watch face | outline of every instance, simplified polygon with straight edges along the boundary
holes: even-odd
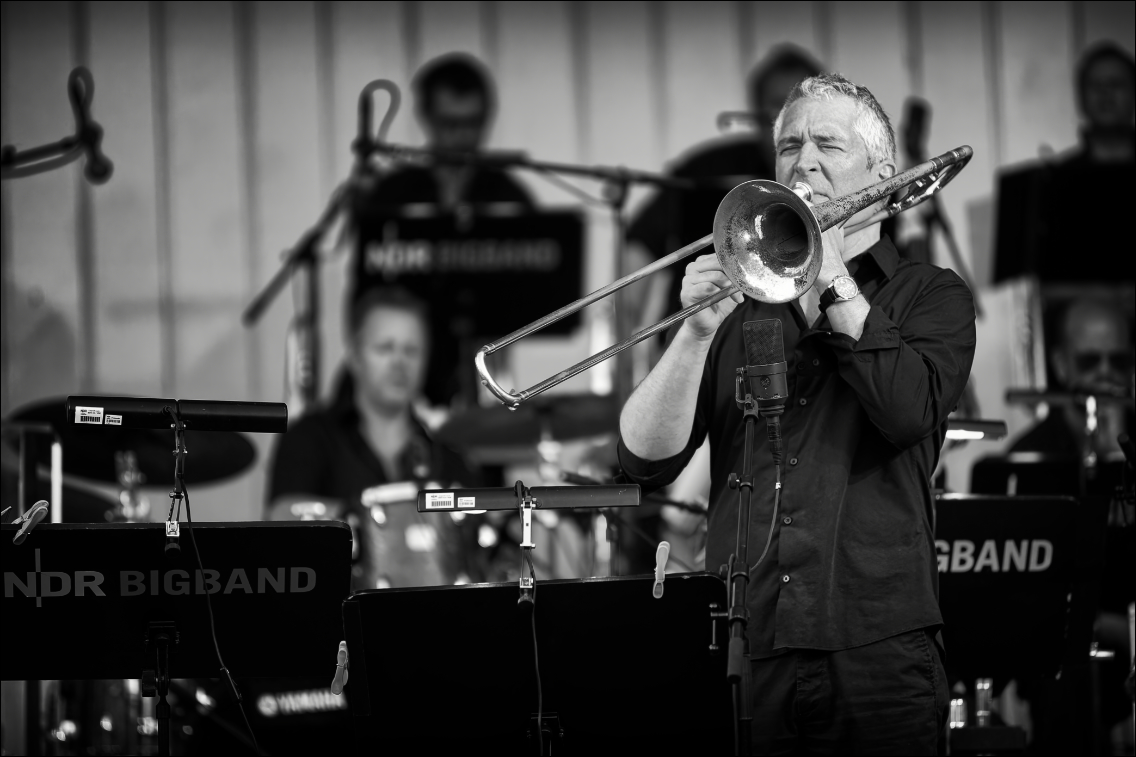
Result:
[[[842,276],[836,278],[833,282],[833,287],[837,296],[841,299],[850,299],[856,296],[859,292],[858,287],[854,279],[846,276]]]

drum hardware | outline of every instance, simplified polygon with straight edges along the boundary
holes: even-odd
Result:
[[[799,181],[792,189],[773,181],[752,181],[738,185],[723,199],[716,214],[712,233],[480,349],[474,359],[485,386],[505,405],[512,408],[722,300],[739,292],[763,302],[778,303],[795,300],[811,288],[819,272],[823,256],[821,231],[844,224],[857,213],[886,200],[896,191],[911,186],[903,200],[888,202],[882,210],[846,229],[846,233],[870,226],[930,199],[966,165],[974,151],[968,146],[962,146],[888,179],[849,195],[811,207],[804,202],[813,195],[811,187]],[[486,357],[712,244],[731,286],[520,392],[502,389],[486,367]]]

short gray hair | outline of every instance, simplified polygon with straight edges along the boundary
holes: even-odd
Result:
[[[868,89],[851,81],[837,73],[824,73],[804,79],[796,84],[788,96],[774,124],[774,142],[779,138],[785,113],[795,101],[805,98],[830,101],[837,96],[846,96],[854,101],[856,112],[853,129],[864,142],[867,148],[869,168],[885,160],[895,160],[896,152],[895,134],[888,115]]]

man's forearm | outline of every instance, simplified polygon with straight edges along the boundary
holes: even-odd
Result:
[[[659,460],[674,456],[683,450],[690,436],[704,366],[712,339],[698,339],[683,325],[659,362],[634,392],[625,405],[620,418],[620,430],[626,448],[637,456],[649,460]]]

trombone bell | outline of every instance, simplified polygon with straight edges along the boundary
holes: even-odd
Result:
[[[763,302],[782,303],[797,299],[809,289],[819,273],[822,260],[821,229],[811,209],[795,191],[773,181],[755,180],[738,185],[724,199],[716,212],[713,228],[715,253],[725,275],[746,295]],[[806,185],[798,183],[795,188],[802,187],[811,194]]]

